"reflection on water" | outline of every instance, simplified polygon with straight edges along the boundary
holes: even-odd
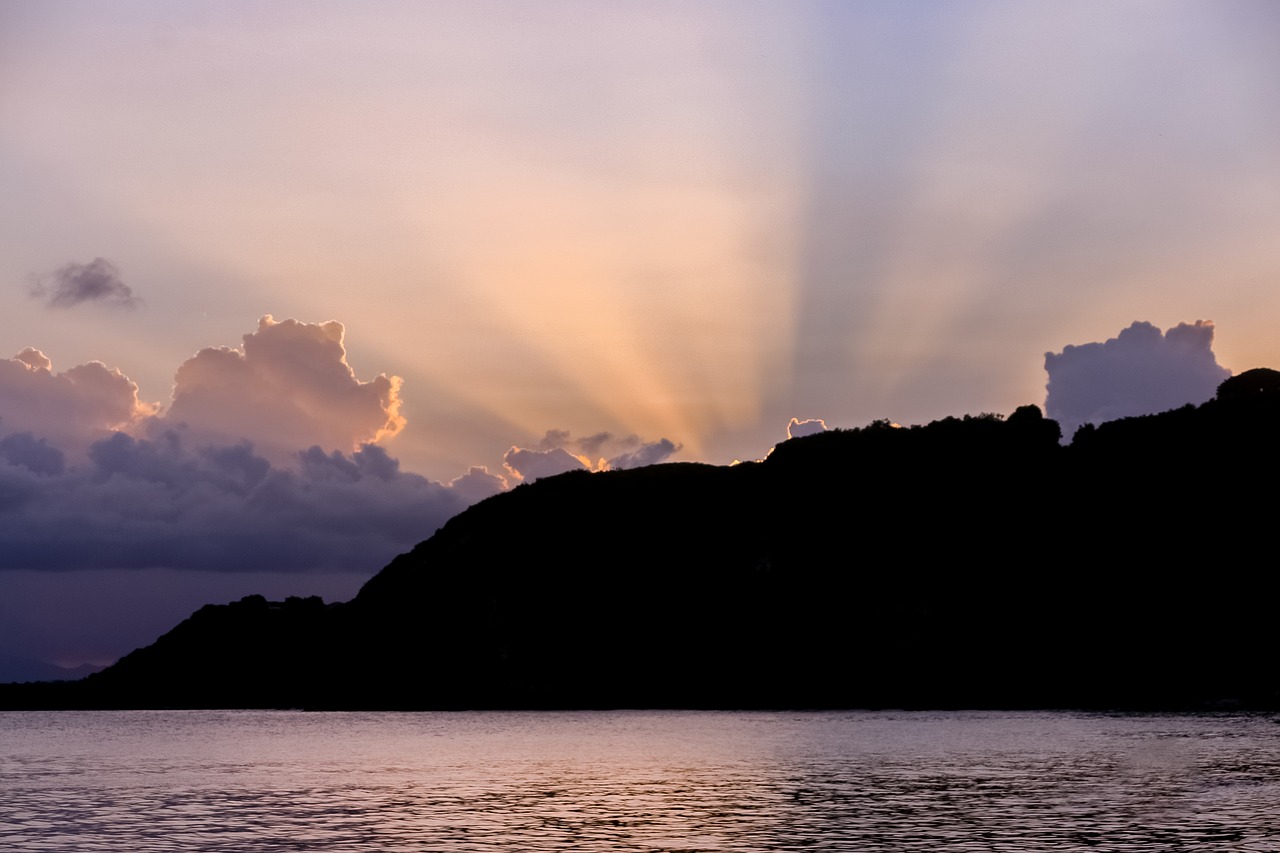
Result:
[[[819,850],[897,851],[1198,850],[1280,851],[1280,726],[1267,716],[1114,716],[1059,713],[765,713],[661,712],[352,714],[285,712],[61,712],[0,714],[0,849],[17,851],[590,850],[630,851]]]

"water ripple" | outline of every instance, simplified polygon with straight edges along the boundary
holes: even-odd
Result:
[[[187,712],[67,714],[0,714],[0,849],[19,851],[390,851],[597,850],[624,851],[1066,851],[1280,851],[1280,728],[1267,717],[1227,715],[1154,717],[1057,714],[797,714],[628,712],[581,714],[342,714]]]

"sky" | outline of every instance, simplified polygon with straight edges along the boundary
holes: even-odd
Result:
[[[0,0],[0,359],[0,497],[0,651],[67,663],[104,662],[154,637],[201,604],[258,592],[348,598],[368,576],[470,502],[530,478],[568,468],[759,458],[796,423],[853,428],[884,417],[902,423],[1039,404],[1072,425],[1207,392],[1230,371],[1280,364],[1275,322],[1280,294],[1280,5],[1263,1],[966,2],[188,2]],[[1173,397],[1138,393],[1172,370]]]

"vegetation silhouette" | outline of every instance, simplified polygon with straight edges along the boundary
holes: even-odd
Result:
[[[1010,414],[954,417],[905,428],[884,421],[785,441],[764,460],[726,467],[680,463],[601,473],[573,472],[515,488],[471,507],[377,575],[348,603],[254,598],[202,609],[152,645],[79,682],[1,687],[0,704],[9,707],[280,707],[389,709],[665,707],[1153,708],[1280,707],[1275,624],[1276,582],[1269,563],[1270,493],[1280,466],[1280,372],[1252,371],[1226,380],[1210,403],[1081,429],[1065,447],[1058,424],[1027,405]]]

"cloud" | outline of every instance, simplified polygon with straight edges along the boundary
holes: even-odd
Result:
[[[601,432],[593,435],[576,439],[573,444],[584,454],[591,456],[598,456],[606,452],[605,447],[610,444],[624,448],[631,448],[640,443],[639,438],[633,435],[623,439],[615,439],[610,432]]]
[[[119,371],[94,361],[57,374],[49,357],[31,347],[0,363],[0,543],[0,569],[136,568],[155,567],[217,571],[374,570],[423,539],[467,505],[505,489],[505,480],[476,467],[447,485],[401,470],[399,461],[376,442],[398,432],[406,423],[399,413],[399,379],[383,375],[361,382],[346,362],[341,323],[278,322],[267,315],[240,348],[204,348],[179,368],[170,410],[138,401],[137,386]]]
[[[247,442],[190,448],[182,434],[172,429],[155,438],[137,438],[120,432],[92,444],[86,465],[62,467],[56,449],[28,435],[8,436],[0,442],[0,569],[168,568],[219,571],[304,571],[334,569],[373,571],[426,537],[483,493],[484,474],[470,473],[460,490],[401,470],[383,448],[369,444],[350,454],[313,447],[298,454],[297,468],[275,467]]]
[[[1071,436],[1080,425],[1170,410],[1189,403],[1197,404],[1212,399],[1218,385],[1231,375],[1229,370],[1217,364],[1212,348],[1214,329],[1212,322],[1198,320],[1193,324],[1181,323],[1164,333],[1151,323],[1136,321],[1107,342],[1065,346],[1062,352],[1045,354],[1045,368],[1049,377],[1045,407],[1047,415],[1060,423],[1065,436]]]
[[[563,447],[571,441],[571,436],[569,430],[549,429],[539,443],[537,449],[545,451]],[[602,434],[607,436],[607,432]]]
[[[343,324],[333,321],[313,325],[290,319],[277,322],[268,314],[260,319],[257,332],[244,336],[243,350],[225,347],[202,349],[178,368],[172,403],[164,419],[167,426],[183,423],[193,436],[216,440],[247,439],[276,462],[304,447],[317,445],[325,449],[350,452],[361,445],[386,439],[400,432],[407,422],[400,414],[400,377],[381,374],[368,381],[359,381],[346,361]]]
[[[585,437],[573,438],[569,430],[549,429],[538,443],[538,449],[544,451],[559,449],[565,449],[582,458],[587,467],[596,467],[589,461],[607,452],[606,447],[614,448],[615,451],[634,448],[641,443],[639,438],[633,435],[623,438],[617,438],[612,433],[604,431]]]
[[[793,417],[787,427],[787,434],[789,439],[824,432],[828,429],[823,419],[810,419],[800,420]]]
[[[173,428],[184,432],[187,445],[251,442],[260,454],[277,464],[294,464],[296,451],[314,445],[347,453],[398,434],[407,422],[400,414],[400,378],[383,374],[360,382],[346,361],[343,326],[336,322],[312,324],[292,320],[276,321],[269,314],[261,318],[256,332],[244,336],[243,348],[203,348],[178,368],[170,408],[139,401],[137,385],[118,370],[93,361],[56,374],[50,358],[30,347],[0,363],[0,435],[27,431],[75,454],[116,430],[157,438]]]
[[[656,441],[641,444],[636,450],[620,454],[609,459],[607,465],[609,469],[624,469],[640,467],[656,464],[663,462],[681,447],[664,438]]]
[[[540,478],[552,476],[574,470],[593,470],[588,461],[571,453],[563,448],[556,448],[548,450],[523,449],[513,445],[503,457],[504,467],[516,478],[530,483]]]
[[[159,410],[159,405],[139,401],[137,385],[117,370],[95,361],[73,367],[62,373],[55,373],[50,359],[34,348],[26,348],[11,359],[0,361],[0,434],[31,432],[64,449],[81,450],[91,442],[112,432],[136,427]]]
[[[44,438],[36,438],[30,431],[7,435],[0,439],[0,458],[11,465],[23,467],[36,474],[49,475],[61,474],[65,469],[65,455],[57,448],[49,446]]]
[[[118,269],[106,259],[99,257],[87,264],[68,263],[53,273],[51,284],[39,279],[29,292],[32,297],[43,299],[47,308],[56,309],[70,308],[88,302],[132,310],[142,304],[141,300],[133,294],[132,289],[120,279]]]
[[[467,473],[451,480],[448,486],[469,503],[474,503],[506,490],[508,485],[506,479],[498,475],[490,474],[485,466],[472,466]]]
[[[641,467],[662,462],[681,449],[681,445],[664,438],[647,443],[634,434],[618,437],[606,431],[574,439],[569,430],[551,429],[546,432],[534,450],[513,446],[504,457],[504,466],[515,478],[529,481],[573,470],[603,471]]]
[[[262,577],[286,592],[349,590],[469,505],[506,489],[506,480],[476,466],[446,485],[403,470],[398,460],[376,442],[402,430],[398,378],[385,376],[359,382],[346,362],[340,323],[277,322],[267,315],[240,348],[203,349],[179,368],[171,409],[139,401],[137,386],[119,371],[93,361],[58,374],[47,355],[31,347],[0,363],[0,606],[7,647],[18,647],[40,633],[35,621],[15,630],[12,609],[37,582],[66,592],[65,584],[44,578],[75,577],[74,588],[130,583],[128,627],[150,626],[119,646],[92,641],[93,653],[63,650],[74,659],[111,658],[173,624],[178,579],[160,594],[147,586],[159,574],[204,580],[209,588],[262,593]],[[112,616],[93,616],[95,636]]]

